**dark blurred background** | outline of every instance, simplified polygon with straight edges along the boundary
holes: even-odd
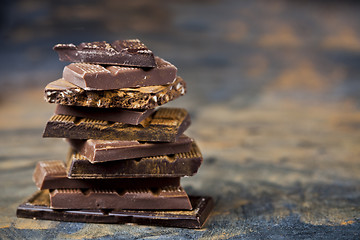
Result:
[[[85,41],[105,40],[110,42],[117,39],[139,38],[158,55],[170,61],[179,68],[179,73],[189,84],[189,94],[197,95],[199,100],[205,102],[227,101],[236,96],[242,96],[237,103],[243,104],[269,84],[281,85],[281,90],[294,90],[320,94],[325,93],[332,98],[356,95],[360,88],[360,70],[360,24],[359,3],[355,1],[283,1],[279,0],[263,1],[212,0],[190,1],[148,1],[144,0],[126,1],[107,0],[103,1],[82,1],[10,0],[1,2],[1,33],[0,52],[1,90],[23,88],[31,86],[41,86],[60,77],[64,66],[69,63],[60,62],[52,47],[58,43],[79,43]],[[301,82],[294,78],[302,78]]]
[[[35,238],[85,239],[95,238],[108,239],[120,235],[125,239],[153,238],[172,239],[360,239],[360,5],[360,1],[302,0],[182,0],[82,1],[9,0],[1,2],[0,23],[0,190],[0,239]],[[37,189],[31,179],[36,162],[43,160],[64,160],[68,145],[59,139],[42,139],[41,135],[46,122],[53,113],[55,105],[43,102],[43,89],[48,83],[61,77],[66,62],[60,62],[52,47],[58,43],[72,43],[122,39],[139,38],[157,55],[178,66],[178,74],[187,82],[188,94],[166,105],[186,108],[191,115],[192,124],[185,134],[195,139],[205,159],[197,175],[182,180],[182,185],[190,195],[211,195],[215,201],[215,208],[205,228],[199,231],[180,229],[116,225],[101,225],[16,219],[16,207]]]

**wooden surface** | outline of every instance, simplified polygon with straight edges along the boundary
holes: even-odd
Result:
[[[151,29],[158,34],[147,32],[140,27],[134,27],[134,33],[138,32],[149,47],[155,49],[156,54],[169,60],[179,68],[179,74],[188,84],[188,94],[167,105],[187,108],[192,117],[192,124],[186,134],[196,139],[204,157],[204,162],[196,176],[184,179],[182,183],[188,193],[196,195],[209,195],[215,199],[215,209],[203,229],[195,230],[141,226],[74,223],[17,219],[15,215],[16,207],[37,189],[31,179],[36,162],[42,160],[65,159],[68,145],[60,139],[42,139],[41,134],[46,122],[54,110],[54,105],[45,103],[42,99],[42,86],[19,90],[13,87],[0,96],[0,239],[38,238],[81,239],[259,239],[360,239],[360,233],[360,67],[360,21],[358,4],[337,4],[332,1],[320,1],[323,3],[273,1],[270,5],[262,1],[202,1],[198,3],[169,4],[159,18],[171,19],[165,29]],[[55,55],[51,55],[52,63],[46,63],[47,68],[41,65],[33,71],[22,70],[16,76],[8,69],[3,69],[6,76],[14,80],[13,84],[26,81],[44,84],[57,79],[62,69]],[[46,51],[51,51],[50,45]]]

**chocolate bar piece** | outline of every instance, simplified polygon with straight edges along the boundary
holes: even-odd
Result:
[[[49,83],[45,89],[45,101],[65,105],[90,107],[107,108],[115,108],[113,107],[132,109],[152,109],[175,99],[185,94],[186,92],[186,85],[181,77],[177,77],[175,81],[171,84],[159,86],[151,86],[136,88],[126,88],[114,90],[105,90],[101,91],[89,90],[85,90],[77,86],[62,79]]]
[[[44,131],[43,137],[71,138],[74,139],[92,139],[115,140],[130,141],[135,140],[139,141],[160,142],[175,142],[181,134],[190,126],[190,117],[185,109],[173,108],[160,108],[152,115],[147,118],[137,125],[132,125],[115,122],[104,121],[85,118],[81,118],[65,115],[53,115],[48,122]]]
[[[192,176],[197,172],[202,162],[202,155],[195,143],[193,142],[191,151],[184,153],[179,153],[172,155],[157,156],[151,157],[146,157],[138,159],[115,161],[93,164],[88,161],[85,157],[72,150],[68,156],[67,166],[68,178],[74,178],[90,179],[93,178],[136,178],[159,177],[175,177]]]
[[[50,208],[49,192],[46,190],[36,192],[31,198],[17,208],[17,217],[26,218],[46,220],[66,221],[71,222],[101,223],[120,224],[131,223],[141,225],[148,225],[168,227],[191,228],[200,229],[208,218],[214,206],[213,201],[211,197],[189,197],[192,206],[192,210],[172,211],[146,210],[148,211],[138,210],[55,210]]]
[[[71,139],[67,139],[71,146],[80,154],[87,158],[91,163],[104,162],[118,160],[131,159],[151,156],[155,156],[172,154],[184,152],[189,152],[191,148],[192,143],[192,139],[182,134],[176,142],[164,143],[156,143],[133,141],[105,140],[97,140],[91,139],[87,140]]]
[[[173,83],[176,79],[177,68],[170,63],[158,57],[155,57],[156,64],[156,68],[146,69],[132,67],[114,66],[103,66],[95,64],[85,63],[73,63],[65,67],[63,73],[63,79],[80,87],[86,90],[104,90],[139,87],[149,86],[164,85]]]
[[[176,187],[180,186],[180,177],[160,178],[127,178],[105,179],[68,179],[65,165],[62,161],[56,160],[54,161],[41,161],[37,163],[33,176],[33,179],[38,189],[61,189],[79,188],[83,189],[96,188],[104,188],[110,186],[115,189],[125,188],[132,189],[141,187],[146,188],[153,188]]]
[[[137,125],[156,110],[153,109],[143,110],[131,110],[119,108],[106,108],[84,107],[72,106],[60,105],[56,105],[55,114],[60,115],[69,115],[71,116],[87,118],[101,120],[119,122],[128,124]]]
[[[181,187],[166,187],[162,188],[154,188],[148,189],[144,188],[132,189],[57,189],[50,191],[50,207],[54,209],[128,209],[151,210],[162,210],[166,209],[177,210],[191,210],[192,206],[186,193]]]
[[[146,67],[154,67],[156,66],[153,53],[138,39],[132,39],[128,40],[118,40],[110,44],[104,41],[98,42],[82,43],[77,46],[73,44],[56,44],[53,49],[59,54],[59,58],[61,61],[80,62],[115,65]]]

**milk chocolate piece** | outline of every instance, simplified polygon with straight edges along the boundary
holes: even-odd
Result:
[[[175,99],[185,94],[186,92],[186,85],[181,77],[177,77],[175,81],[171,84],[159,86],[151,86],[136,88],[126,88],[114,90],[105,90],[101,91],[89,90],[85,90],[77,86],[62,79],[49,83],[45,89],[45,101],[65,105],[90,107],[107,108],[115,108],[113,107],[132,109],[152,109]]]
[[[153,53],[138,39],[132,39],[128,40],[118,40],[110,44],[104,41],[98,42],[82,43],[77,46],[73,44],[56,44],[53,49],[59,54],[59,59],[62,61],[79,62],[83,62],[100,64],[121,65],[126,66],[149,67],[154,67],[156,66]]]
[[[148,211],[138,210],[55,210],[50,208],[49,192],[46,190],[36,192],[31,198],[17,208],[17,217],[26,218],[46,220],[66,221],[71,222],[101,223],[120,224],[131,223],[141,225],[148,225],[168,227],[193,228],[201,228],[208,218],[214,206],[213,201],[211,197],[195,197],[189,196],[190,201],[192,206],[192,210],[172,211],[146,210]]]
[[[68,156],[67,166],[68,178],[75,178],[89,179],[96,178],[133,178],[168,177],[181,177],[194,175],[198,170],[202,162],[202,155],[195,143],[193,141],[192,148],[189,152],[170,155],[147,157],[136,159],[118,161],[114,161],[94,164],[90,163],[85,157],[73,151],[70,152]]]
[[[97,140],[91,139],[87,140],[71,139],[67,139],[71,146],[80,154],[87,158],[91,163],[104,162],[118,160],[131,159],[151,156],[155,156],[172,154],[184,152],[189,152],[191,148],[192,143],[192,139],[182,134],[176,142],[164,143],[156,143],[133,141],[105,140]]]
[[[71,106],[61,105],[57,104],[55,111],[55,114],[60,115],[69,115],[71,116],[87,118],[101,120],[118,122],[136,125],[138,124],[155,111],[154,109],[142,110],[131,110],[120,108],[105,108],[85,107]]]
[[[147,188],[180,187],[180,177],[160,178],[128,178],[106,179],[68,179],[65,165],[62,161],[56,160],[54,161],[41,161],[37,163],[33,176],[33,180],[38,188],[42,190],[45,189],[59,189],[80,188],[84,189],[95,188],[107,188],[110,186],[115,189],[125,188],[129,189],[140,188],[140,187]]]
[[[166,187],[162,188],[154,188],[148,189],[144,188],[132,189],[57,189],[50,191],[50,207],[54,209],[128,209],[151,210],[162,210],[166,209],[177,210],[191,210],[192,206],[186,193],[181,187]]]
[[[103,66],[95,64],[85,63],[73,63],[65,67],[63,73],[63,79],[80,87],[86,90],[107,90],[125,88],[129,88],[149,86],[164,85],[173,83],[176,78],[177,68],[170,63],[158,57],[155,58],[156,64],[156,68],[146,69],[132,67],[114,66]]]
[[[104,121],[85,118],[81,118],[65,115],[53,115],[48,122],[44,131],[43,137],[71,138],[74,139],[92,139],[115,140],[130,141],[135,140],[139,141],[160,142],[175,142],[181,134],[190,126],[190,117],[185,109],[173,108],[160,108],[152,115],[147,118],[137,125],[132,125],[115,122]]]

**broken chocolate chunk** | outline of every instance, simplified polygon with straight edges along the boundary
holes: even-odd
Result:
[[[143,110],[148,109],[152,109],[158,106],[162,105],[179,97],[185,95],[186,91],[186,85],[184,81],[181,77],[177,77],[175,81],[171,84],[158,86],[151,86],[135,88],[127,88],[112,90],[105,90],[101,91],[91,90],[85,90],[73,84],[61,79],[54,81],[48,84],[45,89],[45,101],[51,103],[55,103],[63,105],[78,106],[104,108],[121,108]]]
[[[86,158],[75,151],[70,151],[67,162],[67,172],[69,178],[86,179],[124,178],[139,178],[162,177],[178,177],[191,176],[196,174],[203,160],[201,153],[194,141],[191,150],[188,152],[168,155],[147,157],[142,158],[108,162],[92,164]]]
[[[191,122],[190,117],[185,109],[173,108],[161,108],[137,125],[132,125],[116,122],[112,122],[83,118],[78,118],[73,116],[63,115],[53,115],[48,122],[44,131],[43,137],[67,138],[76,139],[94,139],[113,140],[132,141],[167,142],[175,142],[189,126]]]
[[[132,39],[128,40],[117,40],[111,44],[104,41],[96,42],[82,43],[77,46],[73,44],[56,44],[53,49],[59,54],[59,58],[61,61],[80,62],[115,65],[129,66],[144,67],[154,67],[156,66],[153,53],[138,39]]]
[[[120,108],[101,108],[89,107],[69,106],[57,104],[55,110],[55,114],[60,115],[69,115],[71,116],[87,118],[101,120],[117,122],[128,124],[136,125],[152,114],[155,110],[154,109],[142,110],[132,110]]]
[[[87,140],[73,139],[67,139],[71,146],[79,153],[84,156],[92,163],[105,162],[109,161],[131,159],[151,156],[155,156],[172,154],[190,151],[192,143],[192,139],[184,135],[183,135],[178,138],[178,140],[174,142],[165,143],[167,142],[159,143],[132,141],[106,140],[99,140],[91,139]]]
[[[67,81],[76,85],[86,90],[106,90],[150,86],[165,85],[173,83],[176,79],[177,68],[170,63],[156,56],[156,67],[151,69],[145,69],[132,67],[114,66],[103,66],[95,64],[85,63],[73,63],[65,67],[63,73],[63,78]]]
[[[130,189],[143,188],[149,188],[178,187],[180,186],[180,177],[158,178],[127,178],[105,179],[69,179],[66,171],[66,167],[63,161],[57,160],[52,161],[41,161],[37,163],[33,176],[33,179],[36,185],[40,190],[47,189],[61,189],[77,188],[81,189],[100,188],[104,188],[110,186],[115,189],[126,188]]]

